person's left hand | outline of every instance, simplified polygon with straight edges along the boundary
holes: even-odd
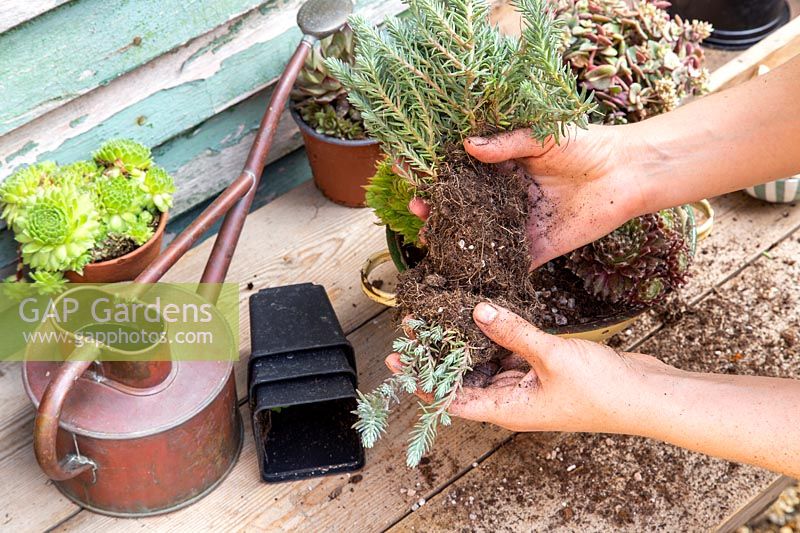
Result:
[[[480,303],[473,312],[475,322],[489,338],[513,353],[501,362],[502,371],[494,376],[486,388],[462,387],[448,410],[453,415],[476,421],[488,422],[516,431],[628,432],[645,413],[637,413],[630,400],[642,393],[642,384],[654,373],[677,376],[682,372],[646,354],[620,353],[604,345],[577,339],[566,339],[545,333],[510,311],[492,304]],[[399,355],[394,352],[387,357],[386,364],[395,374],[401,371]],[[432,397],[418,391],[418,396],[428,403]]]

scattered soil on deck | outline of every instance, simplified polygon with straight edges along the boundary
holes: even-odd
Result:
[[[454,529],[477,531],[521,530],[582,531],[700,530],[713,528],[774,479],[773,473],[716,459],[643,438],[611,435],[565,434],[520,434],[424,508],[402,525],[425,530]],[[668,325],[640,347],[641,352],[654,354],[674,366],[693,371],[800,378],[800,287],[795,280],[800,279],[800,234],[794,235],[695,306],[685,308],[679,322]],[[786,413],[788,421],[796,413]]]
[[[468,156],[462,149],[454,148],[441,168],[437,183],[430,188],[431,213],[426,234],[428,253],[419,265],[401,274],[398,289],[401,316],[410,315],[462,331],[469,345],[477,348],[473,361],[478,363],[497,358],[503,351],[486,338],[471,318],[472,308],[481,301],[490,301],[510,309],[542,328],[582,324],[600,318],[616,315],[625,309],[598,301],[585,291],[580,280],[564,267],[563,260],[556,260],[531,274],[527,230],[529,214],[545,220],[552,216],[552,207],[527,174],[515,167],[483,164]]]

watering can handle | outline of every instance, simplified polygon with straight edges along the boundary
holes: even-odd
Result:
[[[46,388],[39,405],[35,420],[34,435],[34,449],[37,460],[45,474],[52,480],[61,481],[73,478],[88,470],[96,468],[96,463],[87,457],[77,454],[68,454],[59,462],[57,450],[57,438],[60,417],[65,400],[76,381],[90,366],[100,352],[95,344],[86,344],[75,350],[59,368]]]

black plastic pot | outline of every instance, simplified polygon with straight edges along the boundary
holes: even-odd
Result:
[[[249,400],[261,476],[264,481],[273,482],[297,479],[359,469],[364,465],[364,452],[356,431],[351,428],[355,421],[357,375],[352,347],[345,337],[323,287],[311,283],[262,290],[250,298],[251,346],[252,350],[248,371]]]
[[[714,26],[714,33],[702,43],[705,45],[726,49],[743,49],[757,43],[767,35],[790,20],[790,8],[785,0],[674,0],[669,10],[672,14],[678,14],[685,19],[696,19],[708,21]]]

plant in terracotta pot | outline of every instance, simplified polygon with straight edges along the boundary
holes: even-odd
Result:
[[[310,52],[298,76],[291,94],[292,102],[292,115],[302,134],[315,183],[325,196],[337,203],[353,207],[363,206],[365,198],[364,187],[375,171],[375,166],[380,157],[378,142],[368,137],[359,112],[348,100],[346,88],[330,73],[324,62],[327,58],[335,58],[349,64],[353,61],[354,39],[352,30],[346,26],[338,32],[320,41]]]
[[[570,126],[585,127],[596,105],[562,58],[566,21],[555,18],[547,0],[519,0],[516,4],[524,23],[520,39],[502,35],[488,20],[489,4],[480,0],[410,0],[406,17],[387,21],[382,31],[372,28],[361,18],[350,19],[357,39],[355,63],[330,60],[325,63],[342,82],[371,135],[380,141],[387,158],[368,188],[368,202],[389,228],[389,242],[399,244],[393,257],[401,271],[396,295],[400,317],[414,317],[406,323],[406,336],[396,340],[392,348],[400,354],[403,372],[386,380],[375,392],[360,396],[357,428],[366,447],[371,447],[386,429],[389,410],[403,392],[423,391],[432,395],[433,403],[420,407],[420,416],[409,441],[407,463],[413,467],[432,446],[439,425],[449,425],[448,406],[462,385],[482,386],[504,352],[485,337],[471,319],[471,310],[479,301],[490,300],[508,308],[541,327],[558,334],[572,334],[624,322],[684,284],[693,255],[696,235],[691,207],[674,208],[634,219],[600,240],[531,272],[527,226],[531,216],[546,216],[548,199],[537,194],[536,181],[519,168],[484,164],[467,156],[462,145],[463,138],[525,128],[540,142],[549,137],[562,142]],[[408,213],[408,201],[417,196],[425,199],[431,210],[421,239],[418,222]],[[422,249],[421,259],[410,252]]]
[[[165,226],[175,187],[171,176],[163,169],[152,164],[150,149],[127,138],[107,141],[93,155],[93,159],[59,166],[49,161],[19,169],[0,185],[1,216],[7,222],[21,248],[18,273],[6,281],[25,282],[25,269],[30,281],[43,293],[59,292],[67,281],[108,282],[131,280],[146,267],[159,252]]]

